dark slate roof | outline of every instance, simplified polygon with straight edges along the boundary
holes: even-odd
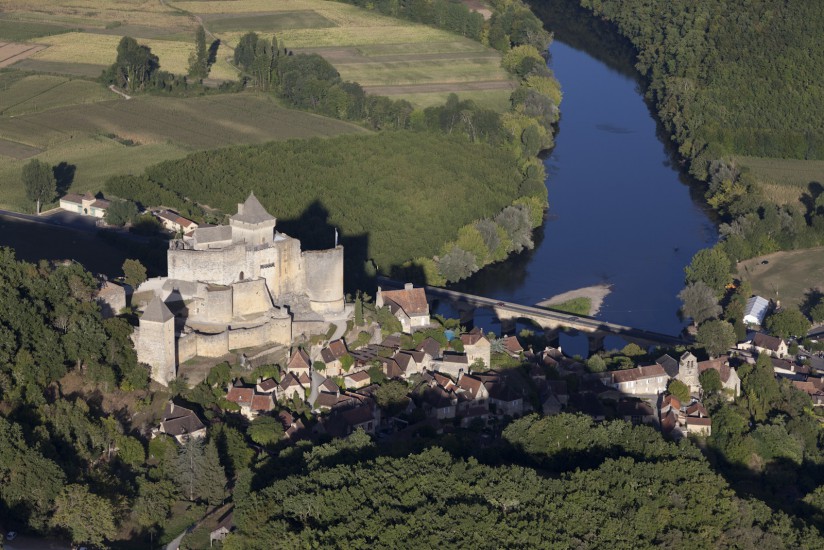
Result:
[[[268,213],[254,195],[254,193],[251,193],[244,203],[238,205],[238,212],[229,219],[251,224],[263,223],[269,221],[275,221],[275,217]]]
[[[782,339],[762,333],[756,333],[752,340],[752,344],[757,347],[777,352],[780,346]]]
[[[194,237],[198,243],[207,243],[231,240],[232,238],[231,226],[219,225],[217,226],[201,226],[195,229]]]
[[[146,308],[141,318],[141,321],[165,322],[175,317],[159,296],[156,295]]]
[[[669,377],[673,378],[677,376],[679,372],[679,366],[678,362],[674,358],[667,354],[665,354],[654,361],[663,367],[666,373]]]

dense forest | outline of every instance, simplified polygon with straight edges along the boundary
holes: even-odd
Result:
[[[410,447],[388,451],[374,446],[366,435],[354,437],[281,458],[291,464],[287,475],[249,476],[241,489],[245,498],[237,500],[235,519],[239,530],[225,541],[225,548],[270,548],[274,540],[282,547],[348,546],[353,548],[436,547],[621,547],[650,548],[663,545],[750,548],[820,548],[824,543],[817,532],[756,500],[738,497],[691,443],[669,444],[653,429],[616,421],[597,426],[587,417],[564,414],[548,418],[526,417],[507,426],[501,445],[474,456],[462,456],[460,441],[443,441],[456,452],[435,447],[408,454]]]
[[[109,192],[147,206],[161,203],[185,212],[192,210],[190,200],[231,214],[252,190],[279,221],[277,228],[302,240],[307,248],[332,247],[335,228],[339,229],[352,273],[364,270],[363,262],[370,258],[385,273],[411,259],[438,256],[444,243],[456,240],[460,227],[477,222],[492,246],[488,248],[479,232],[480,248],[501,256],[528,241],[535,217],[540,220],[546,193],[541,177],[531,178],[516,155],[491,145],[469,142],[461,137],[427,133],[387,132],[380,135],[291,141],[223,149],[192,154],[185,159],[165,162],[147,169],[145,175],[114,178],[107,183]],[[506,214],[503,210],[523,196],[541,199],[513,206]]]
[[[736,0],[704,1],[687,4],[666,2],[581,0],[580,4],[598,16],[613,22],[637,49],[637,69],[649,80],[648,95],[656,106],[661,120],[678,143],[680,153],[692,162],[692,172],[704,180],[710,161],[734,154],[806,159],[824,159],[824,91],[818,84],[818,77],[824,70],[824,56],[819,55],[817,34],[824,24],[824,14],[817,3],[799,0],[777,3],[766,0],[744,1]]]

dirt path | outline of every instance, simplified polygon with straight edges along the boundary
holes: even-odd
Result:
[[[120,90],[113,85],[110,85],[109,88],[111,91],[121,96],[127,100],[133,99],[131,98],[133,97],[126,94],[126,93]]]
[[[601,284],[570,291],[559,294],[536,304],[539,307],[545,307],[569,301],[576,298],[588,298],[591,302],[589,316],[594,316],[599,312],[605,298],[611,293],[612,289],[611,285]]]

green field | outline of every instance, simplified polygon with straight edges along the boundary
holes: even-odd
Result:
[[[11,20],[7,19],[0,19],[0,41],[8,41],[15,42],[24,41],[41,37],[68,32],[69,28],[59,25]]]
[[[17,208],[30,208],[19,185],[20,171],[25,161],[13,154],[15,143],[44,150],[36,157],[53,164],[65,162],[78,166],[72,189],[83,192],[100,190],[105,179],[112,175],[124,173],[139,173],[147,166],[163,160],[179,158],[192,151],[245,143],[260,143],[273,140],[326,136],[365,131],[357,126],[307,113],[281,108],[272,97],[261,94],[245,93],[195,98],[176,98],[149,96],[130,100],[112,99],[91,104],[64,107],[12,117],[0,116],[0,138],[14,143],[10,144],[0,141],[0,156],[7,147],[7,155],[0,158],[0,204]],[[137,144],[127,147],[121,143],[128,139]]]
[[[334,22],[312,10],[302,10],[304,11],[282,12],[255,16],[241,15],[233,17],[222,17],[216,18],[204,17],[205,23],[211,32],[217,33],[237,31],[244,32],[254,31],[267,32],[278,32],[291,29],[326,28],[337,26]]]
[[[747,168],[755,174],[760,182],[765,194],[770,200],[780,204],[784,204],[798,202],[802,194],[810,194],[811,187],[817,187],[816,194],[824,185],[824,161],[818,160],[807,160],[785,159],[754,157],[740,157],[735,159],[741,166]]]
[[[768,299],[779,300],[784,304],[797,305],[802,303],[806,294],[812,289],[824,290],[824,247],[803,250],[779,252],[739,262],[737,269],[738,277],[751,283],[753,292]]]
[[[59,107],[109,100],[116,96],[98,83],[89,81],[57,76],[41,75],[29,75],[25,76],[15,72],[0,73],[0,115],[13,117],[30,113],[40,112]]]

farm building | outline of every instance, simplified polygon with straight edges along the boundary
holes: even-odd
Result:
[[[193,221],[181,216],[176,212],[169,210],[161,210],[153,212],[153,213],[166,230],[176,233],[188,234],[198,227],[198,224]]]
[[[757,296],[752,296],[747,302],[745,308],[743,319],[743,323],[750,325],[761,325],[763,322],[769,307],[769,301],[763,297]]]
[[[99,199],[88,192],[83,195],[73,194],[67,194],[60,199],[59,204],[60,208],[66,211],[97,218],[103,218],[110,204],[109,200]]]

